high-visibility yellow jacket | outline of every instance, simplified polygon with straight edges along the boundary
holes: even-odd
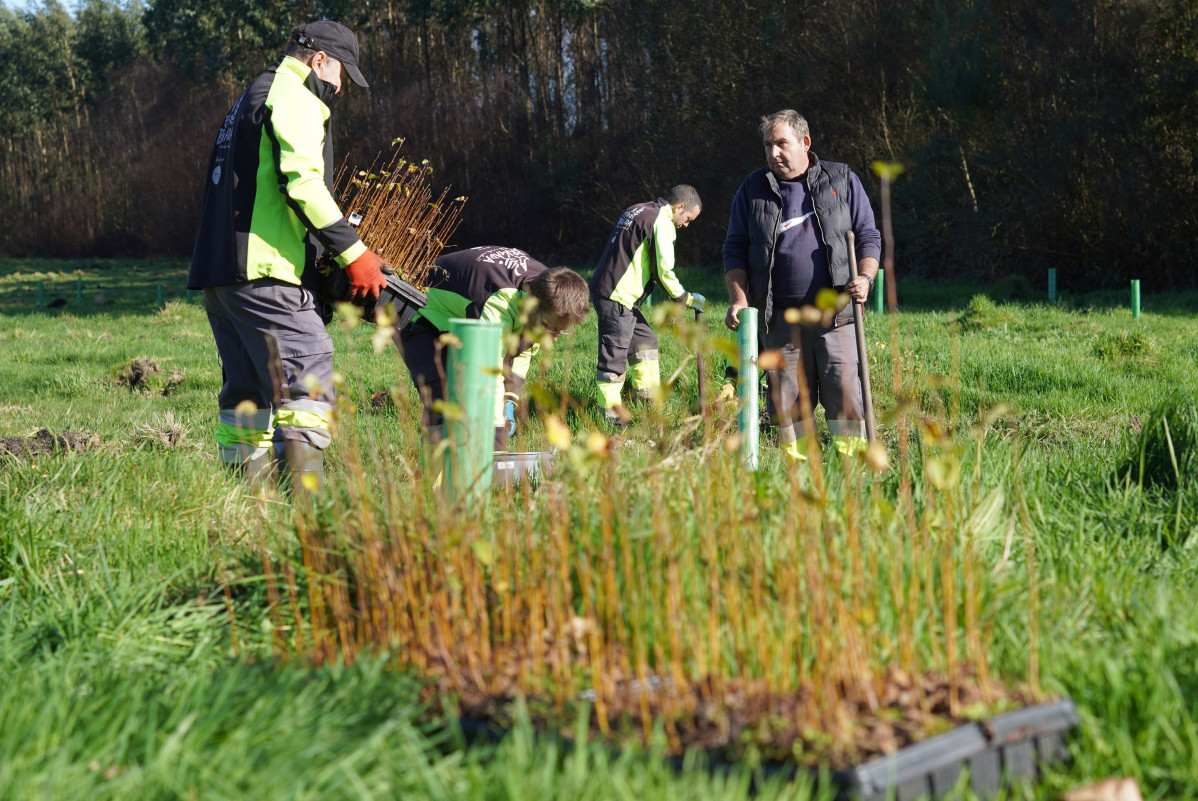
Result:
[[[614,227],[590,283],[592,293],[632,309],[639,307],[659,283],[672,301],[686,303],[689,297],[674,273],[676,228],[673,223],[673,209],[663,197],[653,202],[637,204],[625,210]]]
[[[331,111],[320,95],[330,89],[305,64],[286,56],[252,82],[224,118],[210,160],[199,226],[188,283],[190,289],[239,283],[262,278],[273,278],[295,284],[322,253],[329,252],[343,268],[367,249],[339,209],[331,190],[333,157],[328,125]]]

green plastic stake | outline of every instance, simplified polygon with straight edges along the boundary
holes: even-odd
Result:
[[[164,307],[164,285],[160,283],[156,285],[156,306],[160,309]]]
[[[455,318],[449,320],[449,333],[461,343],[449,345],[447,368],[447,399],[452,408],[446,415],[446,428],[449,441],[446,466],[447,486],[452,503],[463,500],[471,504],[490,488],[492,480],[497,377],[501,368],[501,326],[497,323]]]
[[[879,315],[883,314],[885,309],[885,269],[878,269],[875,279],[874,292],[875,312]]]
[[[44,281],[39,280],[37,287],[37,301],[39,309],[45,309],[45,302]]]
[[[187,288],[185,296],[186,303],[190,304],[192,300],[192,290]]]
[[[75,301],[77,305],[82,304],[83,278],[81,277],[77,277],[76,288]]]
[[[1133,279],[1131,282],[1131,297],[1132,317],[1138,319],[1141,315],[1141,302],[1140,279]]]
[[[757,331],[758,325],[758,311],[754,308],[744,308],[739,312],[738,342],[739,352],[738,393],[739,399],[738,429],[741,438],[739,451],[742,463],[755,472],[758,467],[759,436],[758,381],[759,376],[757,367],[758,347]]]
[[[1048,268],[1048,302],[1053,304],[1056,300],[1057,294],[1057,275],[1056,268]]]

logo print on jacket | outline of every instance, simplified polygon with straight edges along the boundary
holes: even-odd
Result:
[[[813,211],[799,217],[795,217],[784,221],[779,225],[779,231],[780,233],[788,230],[801,224],[807,227],[806,221],[815,214]]]
[[[215,145],[217,149],[224,150],[228,148],[229,144],[233,137],[235,123],[238,111],[245,97],[244,92],[229,111],[223,121],[217,137]]]
[[[526,252],[513,248],[487,248],[479,257],[480,262],[500,265],[507,269],[513,276],[518,277],[523,275],[527,272],[529,256]]]
[[[613,235],[610,241],[614,244],[619,234],[630,229],[637,216],[646,211],[646,207],[637,207],[625,210],[617,222],[613,230]]]

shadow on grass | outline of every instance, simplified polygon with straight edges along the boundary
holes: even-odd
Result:
[[[0,259],[0,315],[16,317],[39,315],[50,317],[89,317],[103,315],[153,315],[159,311],[159,303],[186,302],[188,265],[185,261],[170,259],[109,259],[105,260],[49,259]],[[202,292],[191,292],[191,302],[202,307]]]

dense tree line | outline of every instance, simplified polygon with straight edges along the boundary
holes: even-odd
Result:
[[[705,199],[705,214],[678,242],[686,259],[716,262],[732,194],[746,173],[763,163],[755,127],[762,112],[797,107],[810,121],[816,154],[853,165],[877,197],[872,160],[899,162],[907,169],[894,188],[899,267],[928,275],[1038,275],[1056,265],[1064,285],[1120,282],[1134,274],[1157,287],[1193,285],[1189,253],[1198,235],[1198,12],[1197,0],[712,0],[381,0],[284,3],[280,0],[86,0],[69,13],[54,0],[30,12],[0,11],[0,96],[1,254],[87,255],[189,254],[207,157],[218,122],[243,85],[277,56],[290,26],[325,15],[357,30],[371,92],[349,90],[340,107],[336,143],[351,164],[365,165],[403,136],[407,155],[432,160],[439,180],[470,197],[457,241],[521,246],[546,259],[585,264],[596,259],[610,224],[625,205],[653,198],[674,182],[693,182]]]

